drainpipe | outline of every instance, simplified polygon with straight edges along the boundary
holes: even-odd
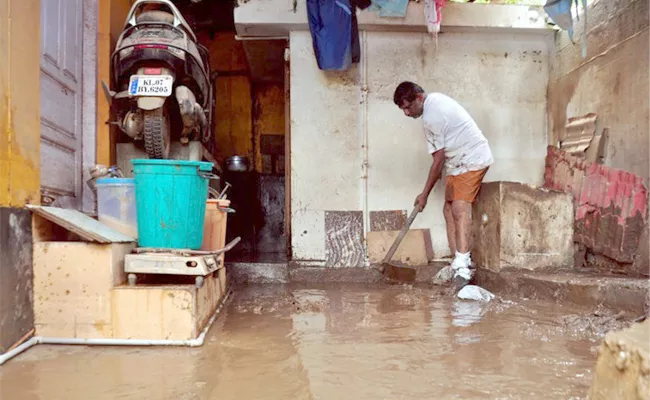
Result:
[[[103,346],[176,346],[199,347],[203,345],[207,333],[226,302],[233,292],[229,291],[214,313],[201,333],[196,339],[182,340],[158,340],[136,339],[122,339],[100,338],[89,339],[83,338],[60,338],[36,336],[12,350],[0,355],[0,366],[9,360],[30,348],[38,344],[65,345],[83,345],[90,346],[94,345]]]
[[[367,30],[360,31],[361,39],[360,79],[361,77],[360,88],[360,128],[362,161],[361,166],[361,202],[363,219],[364,251],[364,266],[369,267],[369,258],[367,252],[367,234],[370,228],[369,219],[368,192],[368,171],[369,167],[368,160],[368,129],[367,125],[368,117],[368,106],[367,102],[368,92],[367,70],[368,72],[367,59]]]

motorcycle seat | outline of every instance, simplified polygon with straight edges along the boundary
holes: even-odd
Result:
[[[157,22],[161,22],[166,23],[173,24],[174,20],[173,14],[164,11],[156,10],[152,10],[150,11],[146,11],[140,14],[136,18],[136,23]]]

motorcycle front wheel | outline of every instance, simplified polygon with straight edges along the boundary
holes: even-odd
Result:
[[[144,135],[145,149],[150,159],[168,159],[171,145],[170,130],[170,122],[165,106],[155,110],[144,110]]]

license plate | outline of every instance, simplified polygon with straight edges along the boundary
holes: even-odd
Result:
[[[153,76],[145,75],[132,75],[130,78],[129,92],[131,96],[148,96],[167,97],[172,94],[173,77],[169,75],[157,75]]]

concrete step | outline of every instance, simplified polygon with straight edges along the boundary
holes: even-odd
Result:
[[[385,282],[384,278],[378,269],[372,267],[368,268],[327,268],[320,266],[299,266],[286,263],[252,263],[233,262],[225,264],[234,283],[285,283],[294,282],[301,283],[322,282],[373,283]],[[414,267],[417,271],[416,278],[416,283],[429,283],[435,275],[448,262],[433,262],[426,265]]]
[[[508,270],[502,270],[499,274],[483,269],[479,269],[476,274],[474,283],[494,293],[502,295],[513,295],[535,299],[556,301],[562,303],[569,303],[582,306],[593,307],[600,305],[612,310],[628,312],[632,315],[644,315],[650,310],[650,281],[642,278],[633,278],[617,275],[604,276],[600,274],[567,270],[548,272],[527,272]]]

